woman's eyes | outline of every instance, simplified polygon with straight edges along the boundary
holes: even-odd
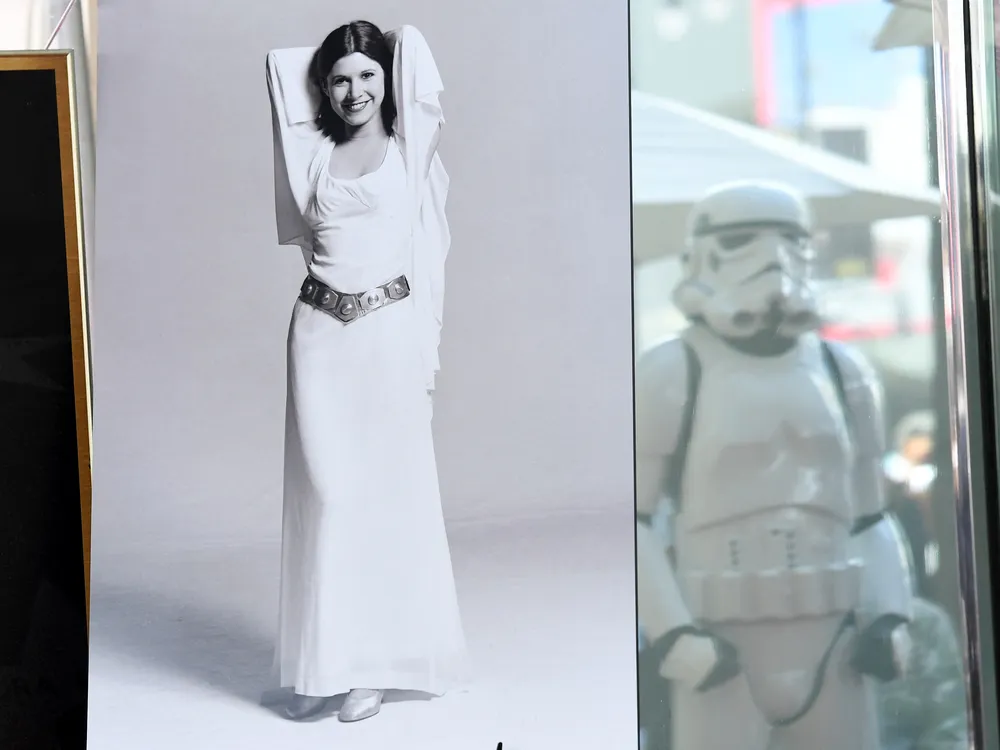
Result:
[[[333,86],[344,85],[348,83],[348,78],[338,78],[333,80],[332,84]],[[375,73],[370,71],[365,71],[367,72],[362,73],[360,77],[366,80],[370,79],[374,77]]]

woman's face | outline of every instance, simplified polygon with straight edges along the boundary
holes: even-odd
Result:
[[[359,128],[371,122],[373,118],[379,117],[385,94],[385,73],[377,62],[359,52],[355,52],[339,59],[334,65],[326,82],[326,93],[334,111],[350,127]]]

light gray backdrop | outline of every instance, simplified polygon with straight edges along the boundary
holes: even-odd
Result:
[[[94,472],[94,555],[134,545],[186,546],[276,537],[280,529],[286,331],[304,267],[298,250],[276,246],[273,219],[271,122],[264,73],[267,50],[317,44],[338,24],[360,17],[388,28],[408,22],[427,37],[442,73],[447,126],[440,152],[452,177],[449,213],[453,232],[435,423],[445,515],[454,522],[619,507],[623,525],[632,523],[631,281],[627,3],[533,0],[483,3],[460,0],[288,0],[281,2],[223,0],[102,0],[100,19],[97,260],[93,298],[95,421]]]

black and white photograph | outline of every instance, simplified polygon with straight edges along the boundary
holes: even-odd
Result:
[[[448,0],[275,3],[109,0],[99,3],[97,211],[93,327],[95,409],[89,748],[460,748],[637,747],[632,378],[633,351],[628,4],[545,0],[482,6]]]

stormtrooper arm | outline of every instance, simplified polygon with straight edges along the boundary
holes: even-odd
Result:
[[[686,372],[683,349],[679,342],[671,341],[656,348],[640,361],[636,376],[636,560],[638,621],[649,644],[641,662],[648,670],[639,678],[644,681],[660,678],[679,681],[703,691],[722,683],[739,673],[734,649],[728,644],[697,627],[685,602],[667,551],[669,542],[654,529],[653,517],[667,509],[669,499],[663,497],[663,481],[668,457],[675,448],[684,406]]]
[[[640,519],[637,523],[636,537],[637,581],[637,600],[638,618],[649,641],[654,642],[675,629],[693,625],[693,620],[683,598],[667,553],[667,542],[654,528],[652,518],[658,510],[657,505],[664,502],[659,499],[660,480],[664,461],[661,457],[637,457],[636,476],[637,508]]]
[[[645,682],[661,678],[680,682],[703,691],[725,682],[739,672],[735,649],[729,644],[700,629],[694,622],[680,589],[663,538],[653,527],[651,516],[645,519],[640,509],[636,532],[637,609],[640,626],[649,644],[646,648],[647,653],[640,663],[645,668],[640,679]],[[663,473],[655,470],[666,462],[637,458],[637,492],[643,485],[642,477],[658,477]],[[658,495],[637,495],[638,508],[649,505]]]
[[[881,617],[890,616],[902,621],[908,621],[912,615],[913,586],[908,562],[898,528],[888,515],[882,501],[881,479],[878,475],[880,469],[875,461],[868,459],[858,469],[858,480],[859,490],[867,490],[870,504],[869,512],[856,521],[853,534],[855,554],[865,562],[859,613],[864,621],[871,622]]]
[[[897,527],[887,513],[882,463],[886,447],[881,385],[873,369],[858,353],[845,347],[838,347],[833,350],[841,369],[853,433],[856,460],[853,481],[856,503],[855,521],[852,537],[856,555],[865,562],[859,611],[861,619],[869,623],[886,615],[906,622],[911,618],[912,586],[911,575]]]
[[[907,627],[912,618],[913,587],[908,563],[897,525],[886,513],[881,503],[882,494],[880,469],[873,460],[865,460],[859,468],[859,490],[867,488],[871,512],[859,518],[855,526],[853,538],[856,553],[864,562],[860,601],[855,614],[860,636],[852,662],[856,670],[882,681],[891,681],[906,672],[912,644]]]
[[[912,619],[913,586],[909,566],[898,528],[887,512],[881,463],[885,450],[885,440],[881,385],[871,366],[855,352],[843,346],[833,350],[842,374],[853,433],[856,460],[854,478],[856,510],[852,539],[853,553],[864,562],[859,604],[856,610],[857,622],[862,635],[854,662],[858,670],[882,680],[892,679],[900,674],[908,659],[909,641],[905,625]]]
[[[681,426],[687,373],[681,341],[669,341],[654,348],[642,357],[636,367],[635,397],[636,451],[635,480],[637,523],[636,551],[637,557],[637,597],[638,619],[648,640],[653,643],[675,629],[693,625],[692,618],[684,602],[667,553],[668,541],[654,529],[654,517],[662,517],[670,500],[663,497],[664,481],[668,458],[675,449]]]

